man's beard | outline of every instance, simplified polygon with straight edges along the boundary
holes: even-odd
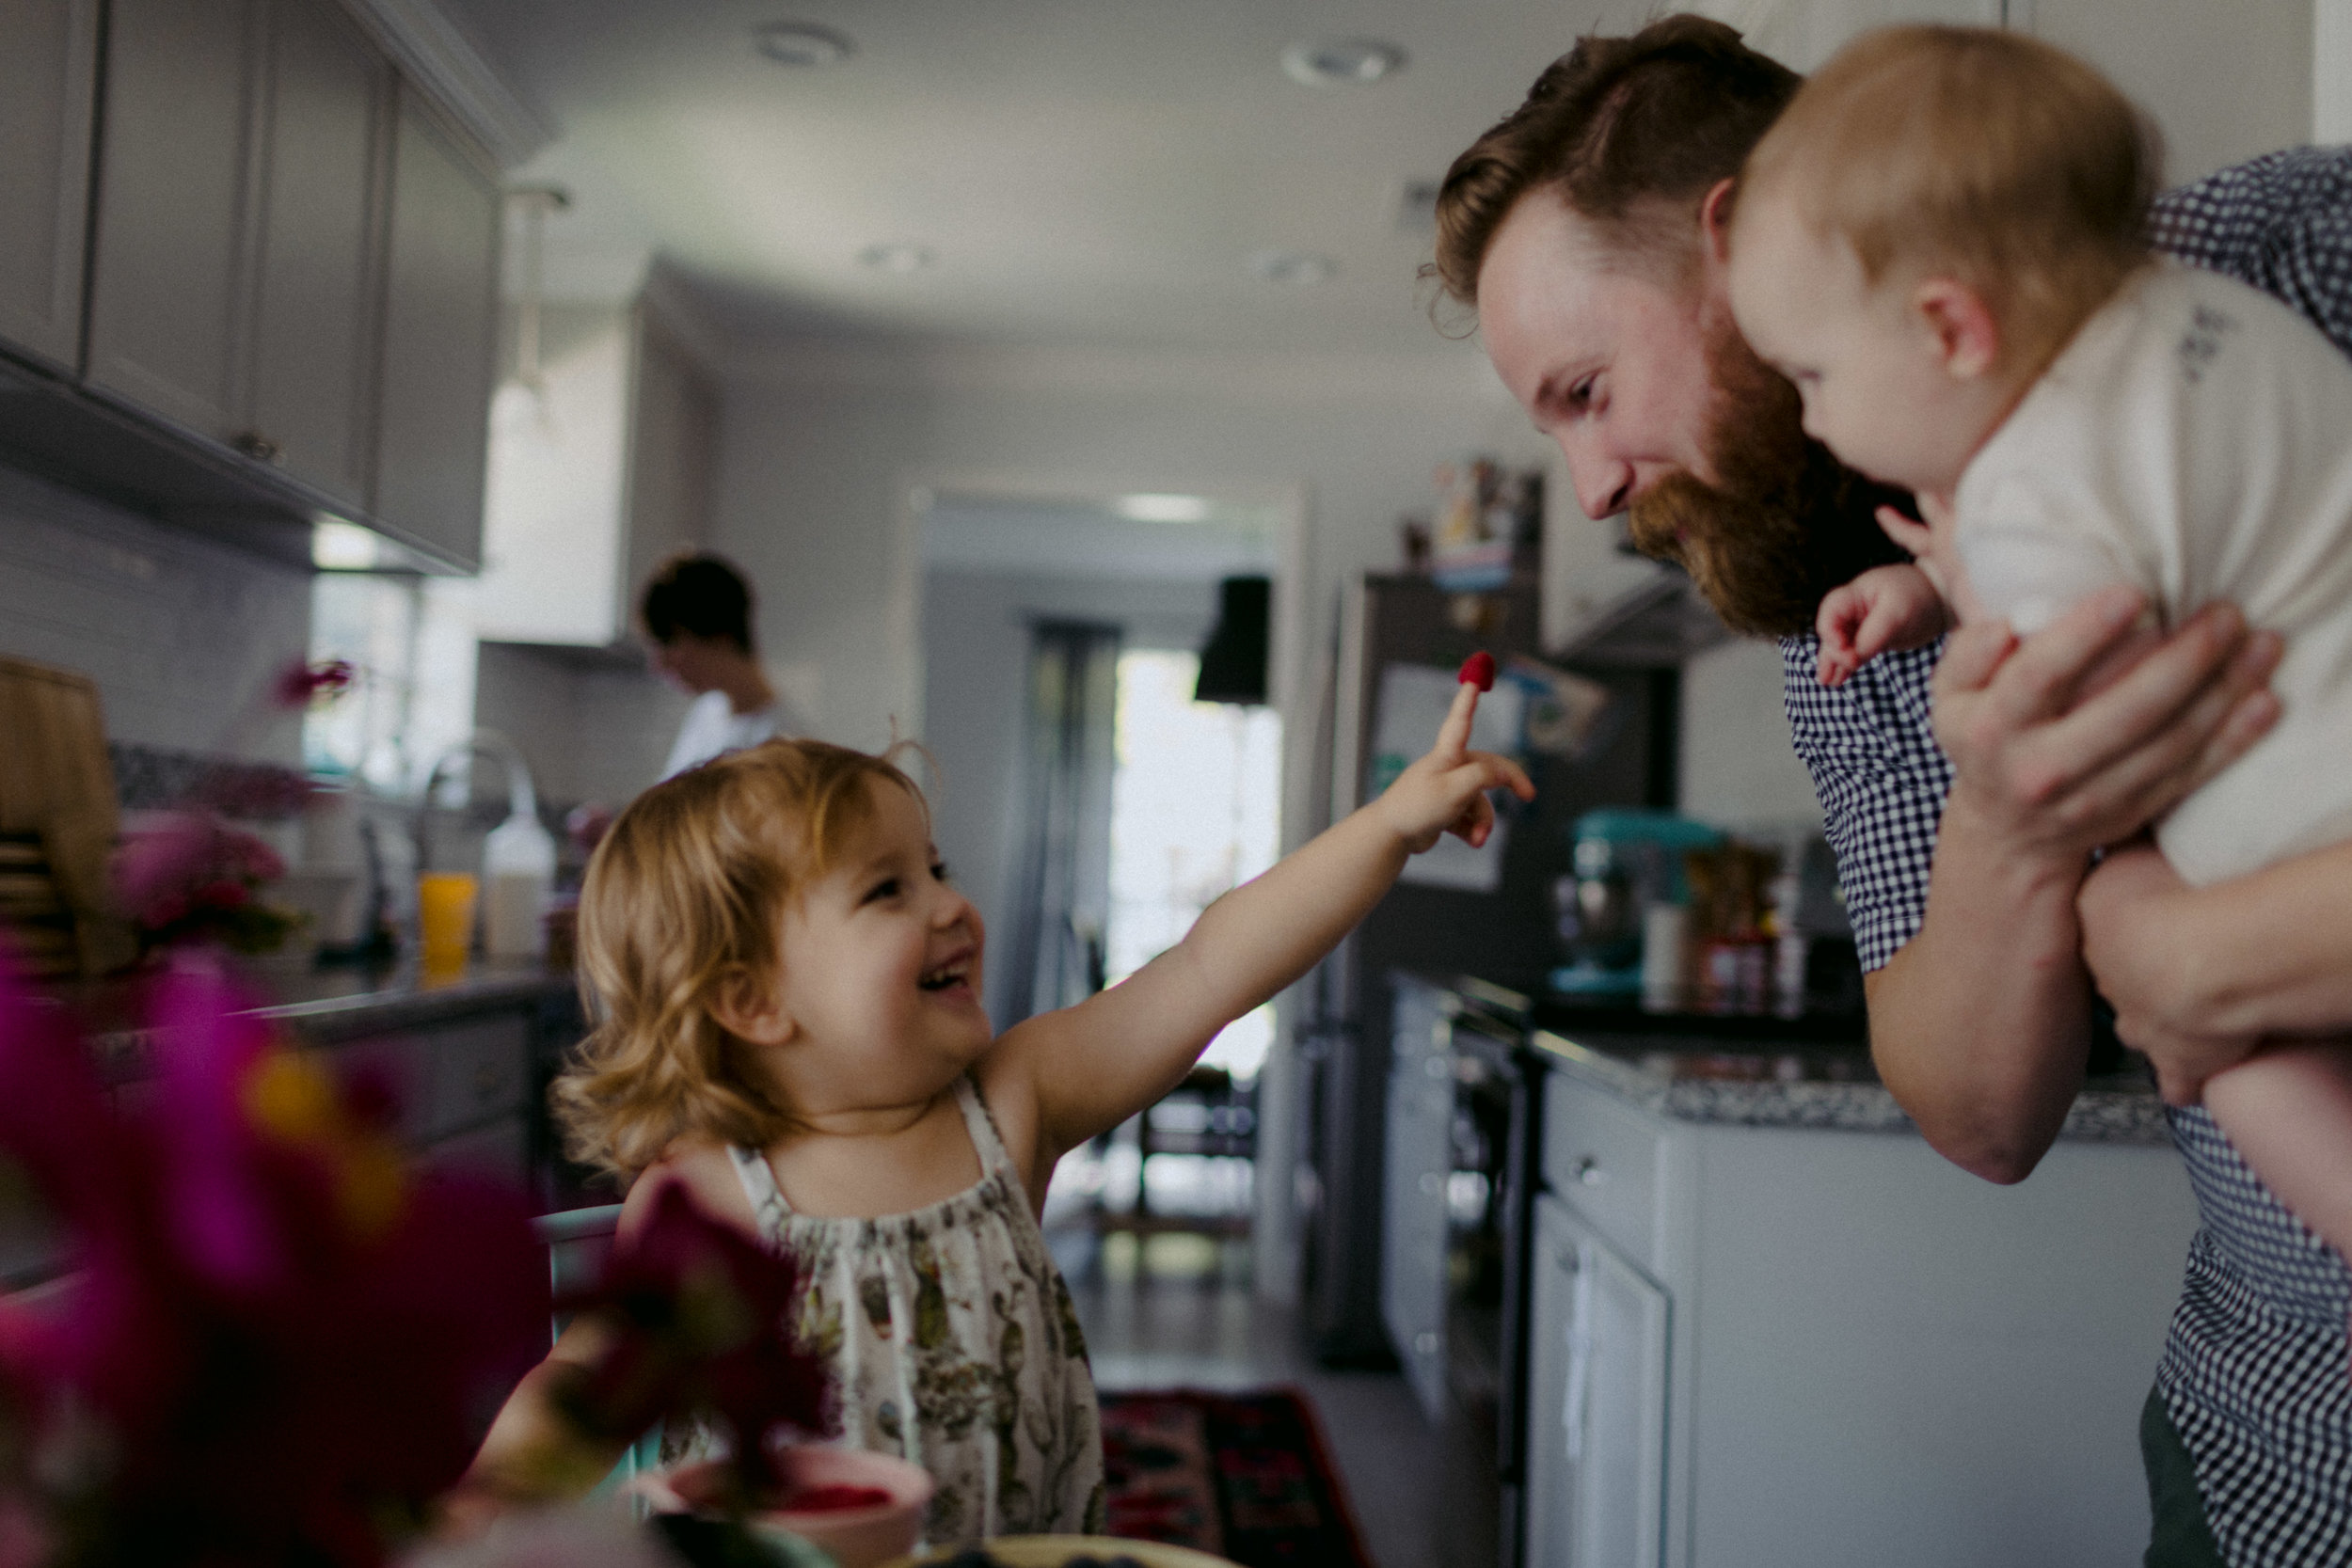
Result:
[[[1726,319],[1708,345],[1708,375],[1716,395],[1708,438],[1714,484],[1679,471],[1655,483],[1630,504],[1628,528],[1633,544],[1645,554],[1681,564],[1725,625],[1742,634],[1775,636],[1810,631],[1823,595],[1869,567],[1909,560],[1875,522],[1876,508],[1891,503],[1908,515],[1914,508],[1908,493],[1877,483],[1840,464],[1824,445],[1805,436],[1796,388],[1756,356]]]

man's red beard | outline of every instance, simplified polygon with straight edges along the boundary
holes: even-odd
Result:
[[[1742,634],[1777,636],[1811,630],[1823,595],[1871,566],[1909,560],[1875,522],[1876,508],[1890,503],[1910,514],[1911,497],[1846,467],[1803,430],[1801,402],[1793,386],[1759,359],[1726,318],[1708,342],[1708,375],[1716,396],[1707,439],[1714,483],[1681,471],[1656,483],[1630,504],[1629,537],[1643,553],[1681,564],[1727,626]]]

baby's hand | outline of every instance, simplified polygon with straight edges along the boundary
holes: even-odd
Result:
[[[1950,628],[1951,617],[1944,599],[1926,573],[1917,566],[1891,565],[1870,569],[1825,596],[1816,619],[1820,646],[1817,673],[1821,685],[1836,687],[1851,677],[1861,666],[1884,650],[1921,647]]]
[[[1460,685],[1432,751],[1409,766],[1374,803],[1413,854],[1429,849],[1442,832],[1452,832],[1475,847],[1484,845],[1493,829],[1494,810],[1485,792],[1489,788],[1507,787],[1522,800],[1532,800],[1535,792],[1531,780],[1518,763],[1492,753],[1467,749],[1479,695],[1478,686],[1467,681]]]

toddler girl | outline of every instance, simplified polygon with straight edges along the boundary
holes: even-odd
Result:
[[[977,910],[946,878],[918,786],[888,760],[813,741],[771,741],[656,785],[623,812],[591,863],[580,911],[581,963],[603,1018],[557,1091],[575,1150],[631,1181],[620,1226],[628,1236],[664,1180],[681,1181],[707,1211],[799,1259],[813,1275],[798,1330],[833,1359],[844,1440],[922,1464],[939,1485],[926,1534],[934,1545],[1009,1533],[1100,1531],[1104,1491],[1095,1400],[1078,1323],[1037,1225],[1046,1183],[1060,1155],[1145,1109],[1178,1083],[1218,1030],[1293,982],[1337,942],[1441,831],[1482,844],[1494,821],[1487,788],[1534,793],[1516,763],[1466,748],[1478,693],[1465,683],[1432,751],[1375,800],[1205,911],[1183,942],[1114,988],[993,1036],[980,999],[984,934]],[[547,1428],[549,1381],[599,1351],[598,1325],[583,1318],[509,1401],[474,1467],[478,1491],[524,1472]]]
[[[2170,624],[2220,598],[2285,641],[2273,684],[2283,716],[2267,736],[2158,824],[2157,845],[2185,880],[2204,885],[2352,834],[2352,367],[2318,331],[2269,295],[2219,275],[2151,260],[2142,234],[2156,171],[2151,134],[2131,105],[2088,66],[2028,38],[2002,31],[1912,26],[1866,35],[1808,81],[1750,158],[1732,221],[1729,284],[1735,317],[1751,345],[1798,386],[1807,430],[1864,474],[1915,490],[1925,523],[1882,518],[1919,565],[1876,569],[1825,597],[1820,612],[1820,678],[1835,685],[1880,651],[1929,642],[1951,623],[1998,617],[2028,634],[2091,592],[2127,584]],[[2272,1190],[2326,1241],[2352,1254],[2352,1059],[2333,1042],[2267,1050],[2206,1085],[2211,1113]]]

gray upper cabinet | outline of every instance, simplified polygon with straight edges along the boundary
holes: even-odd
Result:
[[[493,386],[499,247],[502,225],[502,195],[486,163],[453,133],[412,93],[402,93],[394,150],[372,513],[379,522],[465,567],[480,563],[488,402]]]
[[[259,174],[255,129],[262,8],[249,0],[114,0],[109,9],[103,129],[89,299],[87,385],[208,437],[227,441],[241,426],[242,348],[251,299],[251,190]]]
[[[254,285],[250,411],[246,429],[231,437],[352,510],[364,507],[373,450],[373,374],[381,280],[383,170],[389,155],[392,71],[367,39],[334,7],[318,0],[274,0],[270,31],[266,166]]]
[[[11,0],[0,8],[0,208],[11,215],[0,229],[0,341],[59,369],[75,368],[79,358],[90,156],[97,71],[98,0]]]
[[[90,306],[88,385],[286,472],[329,500],[357,511],[364,502],[369,461],[386,126],[390,102],[390,69],[332,0],[115,0],[110,9]]]

